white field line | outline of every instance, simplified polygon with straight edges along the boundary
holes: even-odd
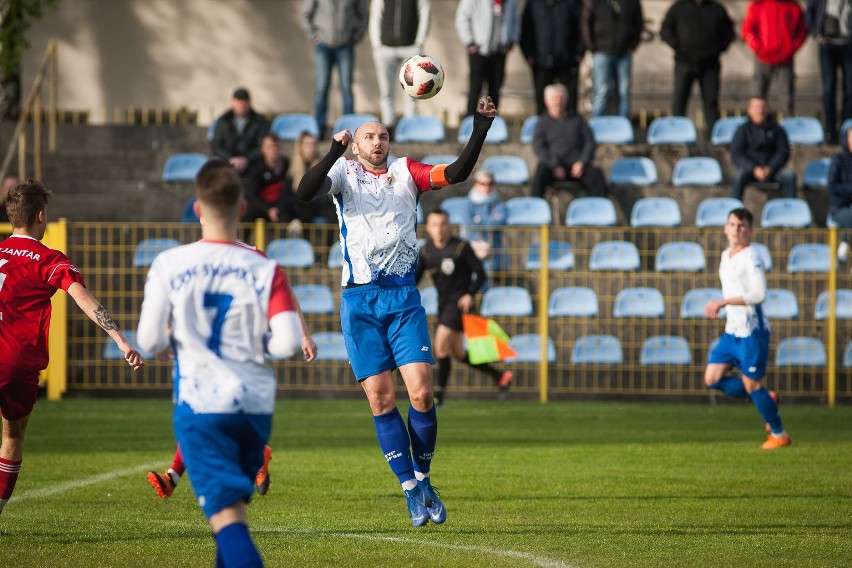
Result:
[[[152,470],[162,466],[161,461],[149,464],[136,466],[134,467],[111,471],[101,474],[28,491],[18,494],[14,494],[10,500],[13,504],[25,500],[42,498],[62,493],[87,486],[96,484],[122,477]]]

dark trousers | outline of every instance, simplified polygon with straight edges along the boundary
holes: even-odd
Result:
[[[543,99],[543,95],[545,87],[556,82],[566,86],[569,95],[568,108],[577,111],[578,95],[578,67],[574,66],[567,66],[551,68],[533,65],[532,70],[537,109],[536,114],[541,115],[546,111]]]
[[[852,44],[842,45],[835,45],[827,43],[819,45],[819,57],[822,81],[822,91],[826,140],[832,142],[841,142],[838,138],[838,124],[836,95],[838,70],[842,71],[842,95],[841,122],[852,117]]]
[[[579,178],[572,178],[570,174],[570,166],[565,168],[568,174],[567,179],[558,181],[572,181],[577,182],[593,196],[605,197],[608,193],[605,178],[601,169],[592,165],[587,165],[584,169],[583,175]],[[546,190],[552,184],[557,181],[554,176],[552,168],[545,164],[539,163],[536,169],[531,186],[531,191],[533,196],[543,198]]]
[[[709,131],[719,116],[720,63],[716,60],[707,63],[693,64],[675,63],[674,76],[673,116],[686,116],[688,101],[693,83],[698,80],[703,102],[705,122]]]
[[[777,183],[781,186],[782,194],[785,198],[794,198],[796,193],[796,177],[795,173],[788,171],[779,171],[771,175],[767,182],[773,182]],[[757,182],[751,170],[742,169],[738,169],[732,181],[732,197],[742,200],[746,186]]]
[[[770,85],[773,76],[777,75],[781,84],[780,95],[781,110],[786,118],[794,116],[795,77],[794,72],[793,65],[771,65],[755,59],[755,72],[754,77],[756,93],[763,98],[767,98]]]
[[[469,54],[469,63],[470,73],[467,115],[472,115],[476,112],[482,89],[484,83],[488,83],[487,94],[490,97],[499,110],[499,97],[505,74],[505,53],[485,55],[478,54]]]

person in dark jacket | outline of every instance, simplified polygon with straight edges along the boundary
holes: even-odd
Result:
[[[271,222],[289,222],[299,217],[300,203],[293,192],[290,179],[288,175],[289,161],[283,154],[279,138],[275,133],[269,132],[264,137],[261,146],[261,157],[249,166],[245,187],[245,196],[248,206],[242,221],[253,221],[259,217]]]
[[[733,23],[724,7],[714,0],[676,0],[667,12],[661,27],[660,36],[675,52],[673,107],[672,111],[675,116],[686,116],[687,105],[693,82],[698,81],[701,89],[704,109],[704,117],[708,133],[719,116],[720,57],[734,39],[734,30]]]
[[[533,137],[533,149],[539,160],[531,187],[532,196],[543,197],[547,187],[557,181],[577,181],[594,196],[606,196],[607,190],[605,179],[602,171],[591,164],[596,147],[592,132],[585,120],[574,112],[567,109],[568,96],[566,86],[559,84],[554,84],[546,87],[544,91],[544,100],[547,111],[540,116]]]
[[[754,97],[749,100],[747,111],[749,120],[738,128],[733,138],[730,148],[732,160],[737,168],[732,184],[732,197],[742,200],[745,187],[751,183],[760,183],[775,182],[780,184],[783,196],[790,198],[795,197],[796,177],[794,173],[789,171],[781,171],[788,161],[790,153],[787,135],[781,126],[771,117],[766,99],[761,97]]]
[[[567,86],[569,95],[569,108],[577,111],[578,87],[578,69],[585,50],[580,33],[579,25],[581,0],[527,0],[522,16],[520,47],[531,69],[536,99],[536,114],[541,114],[545,112],[543,97],[544,88],[551,83],[558,82]]]
[[[837,143],[838,124],[836,94],[838,68],[842,73],[842,99],[840,123],[852,117],[852,1],[833,2],[829,0],[808,0],[805,17],[808,30],[818,43],[820,66],[822,81],[825,139],[828,143]]]
[[[263,137],[269,130],[269,122],[251,107],[250,93],[244,88],[239,88],[234,91],[231,101],[231,108],[217,119],[211,146],[213,156],[227,160],[231,164],[241,177],[245,177],[249,163],[260,158],[260,148]]]
[[[829,194],[829,214],[831,218],[839,227],[847,229],[852,228],[852,154],[849,149],[852,144],[852,128],[848,128],[841,143],[842,151],[833,157],[829,169],[827,190]],[[838,259],[844,261],[848,259],[848,230],[843,237],[838,250]]]

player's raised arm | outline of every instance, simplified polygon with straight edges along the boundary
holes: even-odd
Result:
[[[331,189],[331,179],[326,176],[334,164],[344,153],[353,136],[347,129],[334,135],[329,152],[316,164],[307,171],[300,182],[296,192],[298,199],[305,203],[309,202],[319,195],[327,194]]]
[[[468,178],[476,164],[489,129],[494,119],[497,115],[497,109],[490,97],[479,101],[477,111],[473,116],[473,131],[470,138],[456,161],[444,167],[438,166],[433,169],[432,185],[438,188],[464,181]]]

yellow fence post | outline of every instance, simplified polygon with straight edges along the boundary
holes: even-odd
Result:
[[[257,218],[255,222],[254,230],[255,234],[255,242],[254,244],[257,249],[265,251],[266,247],[265,228],[265,220],[261,218]]]
[[[539,332],[541,347],[540,351],[539,378],[540,402],[544,404],[548,402],[548,329],[548,318],[547,307],[549,295],[549,226],[545,224],[540,226],[540,268],[539,299]]]
[[[50,362],[48,368],[42,373],[42,377],[47,381],[47,394],[48,400],[60,400],[67,389],[68,349],[68,297],[66,293],[59,291],[51,298],[52,311],[49,335],[49,356]],[[67,240],[68,226],[67,219],[62,218],[58,221],[48,225],[43,241],[48,247],[67,253]]]
[[[836,345],[836,300],[837,278],[836,256],[837,244],[837,227],[829,227],[828,243],[831,257],[829,267],[828,283],[829,303],[827,338],[828,347],[827,374],[827,399],[829,407],[834,407],[836,400],[836,374],[837,370],[836,365],[837,352]]]

